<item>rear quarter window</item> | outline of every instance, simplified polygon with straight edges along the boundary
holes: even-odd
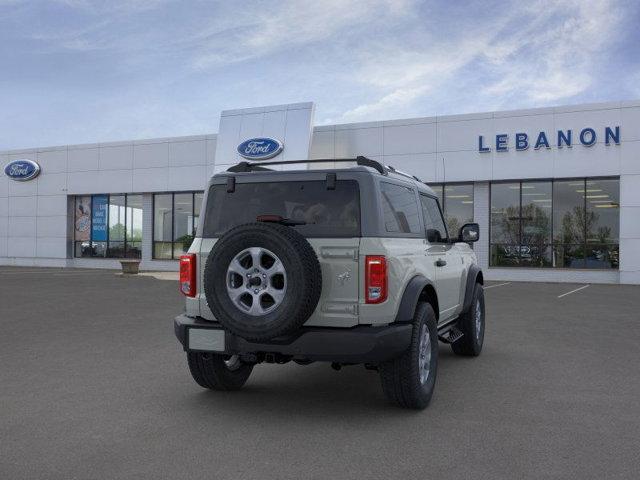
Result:
[[[305,223],[291,227],[306,237],[360,237],[360,203],[358,183],[354,180],[337,180],[335,189],[329,190],[325,181],[292,181],[282,182],[236,183],[235,192],[227,192],[227,185],[212,185],[208,194],[203,232],[205,237],[218,237],[235,226],[256,222],[259,215],[276,215],[292,220]]]
[[[412,188],[386,182],[381,182],[381,197],[385,230],[391,233],[402,233],[406,234],[415,233],[422,233],[419,217],[419,211],[417,202],[415,192]]]

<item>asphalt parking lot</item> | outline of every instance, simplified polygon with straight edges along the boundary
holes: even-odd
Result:
[[[420,412],[400,410],[386,403],[376,374],[356,366],[335,372],[326,364],[258,365],[244,390],[230,393],[206,392],[191,380],[183,353],[173,335],[172,319],[184,305],[175,282],[146,277],[121,277],[109,271],[68,270],[0,267],[0,479],[153,479],[202,478],[231,479],[404,479],[415,478],[534,479],[638,478],[640,470],[640,287],[594,285],[563,295],[584,285],[491,282],[486,292],[488,323],[483,354],[474,359],[456,357],[442,344],[436,391],[430,407]]]

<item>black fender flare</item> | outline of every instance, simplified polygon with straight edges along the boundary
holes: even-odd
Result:
[[[481,270],[476,264],[471,265],[467,274],[465,293],[464,301],[463,305],[462,312],[467,312],[471,306],[475,285],[477,283],[483,284],[483,275]]]
[[[422,275],[416,275],[410,280],[405,289],[401,299],[397,313],[394,321],[400,323],[412,322],[421,293],[426,286],[431,285],[435,289],[434,283]],[[435,312],[437,317],[439,312]]]

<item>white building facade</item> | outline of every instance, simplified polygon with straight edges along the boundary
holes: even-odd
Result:
[[[189,246],[199,219],[203,191],[210,176],[242,160],[237,146],[252,138],[273,138],[284,148],[273,160],[326,159],[365,156],[422,178],[438,192],[451,235],[465,222],[479,222],[482,238],[473,246],[487,278],[501,280],[618,283],[640,284],[640,100],[608,103],[348,124],[313,126],[314,104],[302,103],[222,112],[218,134],[31,149],[0,152],[0,165],[7,166],[0,177],[0,265],[119,268],[118,258],[141,258],[143,270],[178,270],[176,259]],[[27,181],[21,175],[25,162],[39,166],[40,174]]]

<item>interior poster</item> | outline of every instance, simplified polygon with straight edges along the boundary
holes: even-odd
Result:
[[[107,241],[107,219],[108,197],[107,195],[93,195],[92,212],[92,238],[93,242],[100,242]]]
[[[76,197],[75,222],[75,228],[74,237],[76,241],[89,241],[90,239],[91,220],[90,216],[91,212],[91,196],[83,196],[81,197]]]

